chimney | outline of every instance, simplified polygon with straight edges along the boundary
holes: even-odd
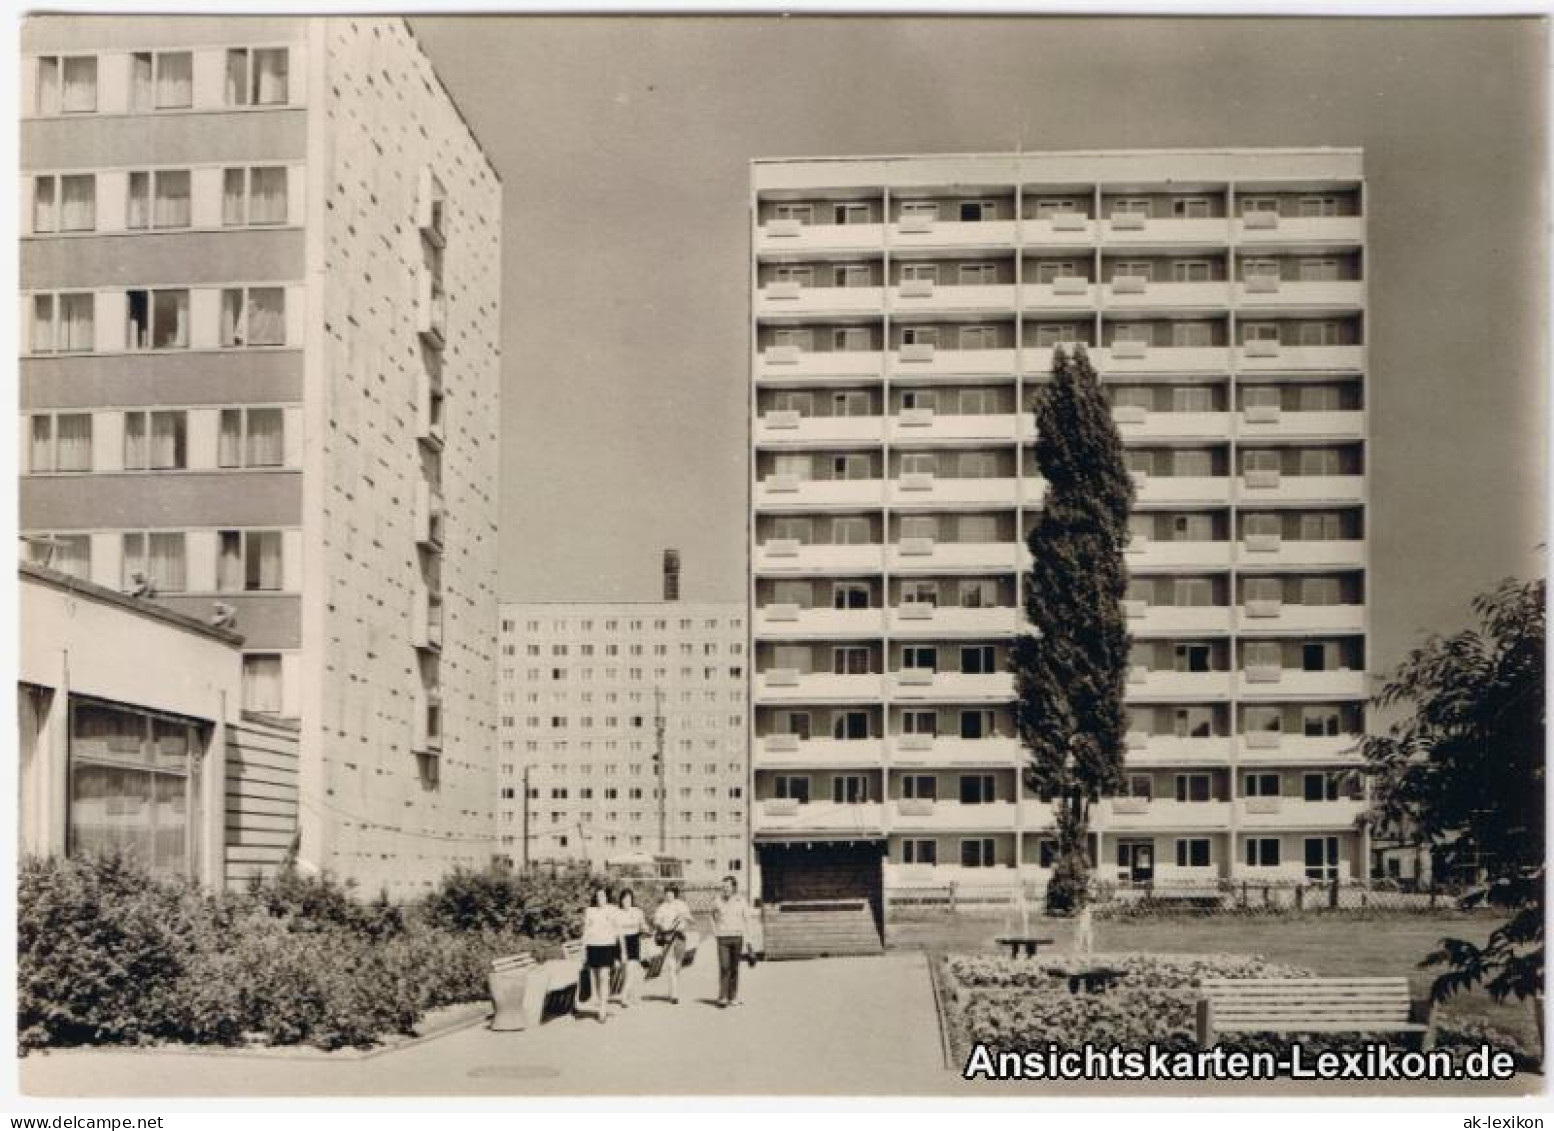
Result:
[[[663,600],[674,603],[680,599],[680,556],[677,549],[666,549],[663,555]]]

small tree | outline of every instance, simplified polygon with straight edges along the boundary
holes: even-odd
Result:
[[[1038,400],[1036,462],[1047,485],[1042,511],[1026,540],[1034,562],[1026,580],[1025,616],[1035,631],[1016,637],[1011,658],[1016,687],[1015,721],[1021,740],[1031,755],[1026,778],[1033,789],[1053,799],[1058,855],[1047,891],[1047,910],[1061,914],[1079,909],[1086,897],[1090,867],[1087,845],[1090,805],[1103,794],[1115,792],[1121,784],[1125,725],[1124,691],[1129,642],[1121,606],[1128,580],[1123,555],[1134,491],[1113,415],[1083,346],[1070,353],[1055,349],[1051,383]]]
[[[1372,818],[1383,830],[1410,830],[1431,846],[1440,866],[1480,877],[1462,904],[1498,909],[1511,917],[1481,945],[1447,937],[1422,965],[1447,967],[1433,983],[1432,996],[1438,1001],[1481,983],[1496,1000],[1533,998],[1541,1028],[1544,955],[1545,800],[1544,710],[1545,580],[1524,582],[1508,579],[1471,603],[1480,625],[1448,637],[1432,636],[1397,667],[1374,702],[1381,708],[1406,708],[1406,715],[1363,743],[1366,771],[1374,780]]]

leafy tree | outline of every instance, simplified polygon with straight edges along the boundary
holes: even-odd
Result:
[[[1482,876],[1462,904],[1500,910],[1510,917],[1482,946],[1447,937],[1422,965],[1446,967],[1431,987],[1436,1001],[1481,984],[1496,1000],[1533,998],[1541,1027],[1544,957],[1545,799],[1544,704],[1545,582],[1508,579],[1471,602],[1479,625],[1448,637],[1431,636],[1396,668],[1375,700],[1379,707],[1406,711],[1382,733],[1363,742],[1366,771],[1374,780],[1372,818],[1382,830],[1411,830],[1434,849],[1438,867]]]
[[[1026,540],[1034,562],[1026,578],[1025,615],[1035,631],[1016,637],[1011,659],[1017,691],[1015,718],[1020,738],[1032,756],[1026,772],[1031,787],[1054,802],[1058,855],[1046,897],[1049,912],[1076,911],[1085,901],[1090,865],[1087,848],[1090,805],[1102,795],[1115,792],[1121,786],[1125,727],[1124,688],[1130,643],[1121,607],[1128,579],[1123,559],[1134,492],[1112,411],[1082,345],[1069,352],[1054,350],[1052,379],[1036,405],[1036,462],[1047,485],[1042,511]]]

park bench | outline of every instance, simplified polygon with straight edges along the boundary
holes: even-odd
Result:
[[[1402,977],[1371,978],[1204,979],[1197,1007],[1196,1034],[1200,1047],[1212,1046],[1218,1033],[1233,1032],[1314,1033],[1405,1033],[1425,1052],[1433,1046],[1430,1001],[1413,998],[1407,978]]]
[[[1051,946],[1056,940],[1049,937],[1017,936],[997,936],[994,941],[999,945],[1009,947],[1011,959],[1018,959],[1023,951],[1025,957],[1030,958],[1038,957],[1040,946]]]
[[[525,1028],[528,1022],[527,1004],[529,979],[539,977],[540,963],[530,952],[499,957],[493,960],[488,981],[493,1007],[491,1027],[494,1031],[511,1031]]]
[[[539,965],[537,973],[531,973],[526,987],[524,1009],[529,1024],[536,1026],[556,1016],[572,1012],[575,1006],[578,984],[585,948],[581,942],[571,941],[562,944],[562,956]]]

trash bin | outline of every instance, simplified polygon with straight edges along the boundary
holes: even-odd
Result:
[[[532,955],[521,954],[501,957],[494,960],[488,976],[488,987],[493,1006],[492,1031],[514,1031],[526,1028],[525,1004],[527,984],[531,972],[537,972],[537,965]]]

